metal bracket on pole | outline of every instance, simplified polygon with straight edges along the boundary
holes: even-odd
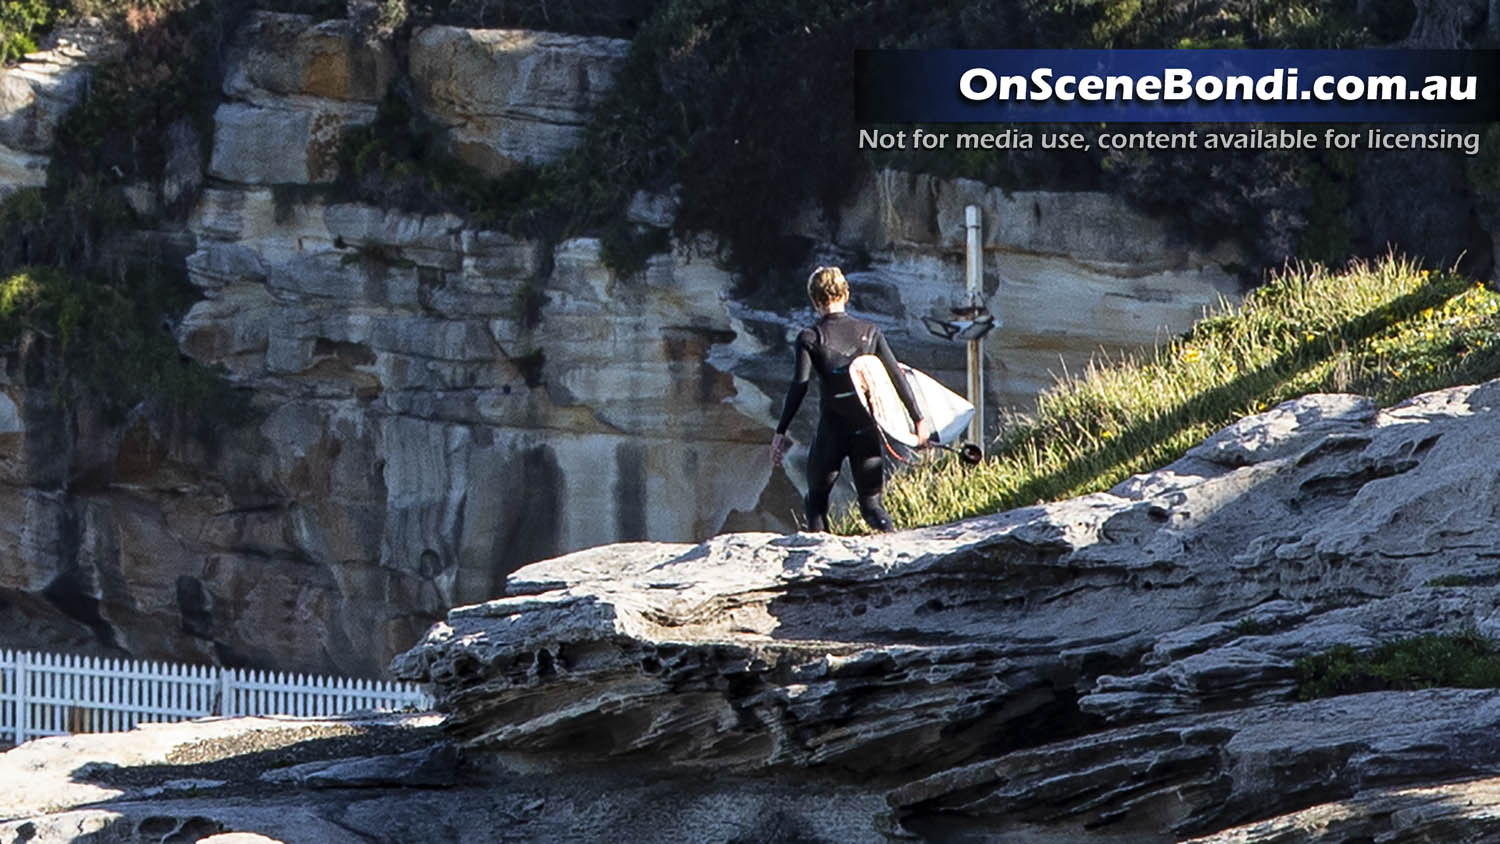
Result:
[[[971,308],[978,308],[983,298],[980,214],[978,206],[970,205],[965,208],[966,245],[967,259],[966,287]],[[983,446],[984,395],[983,378],[983,351],[980,337],[968,341],[967,363],[968,383],[968,399],[973,404],[975,411],[969,425],[968,434],[969,441]]]

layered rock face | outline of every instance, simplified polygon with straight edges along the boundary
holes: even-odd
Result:
[[[449,128],[451,148],[458,158],[490,174],[500,174],[522,161],[553,161],[578,143],[589,114],[613,85],[613,78],[628,52],[628,42],[616,39],[509,30],[475,30],[433,25],[416,34],[411,43],[411,72],[417,100],[430,115]]]
[[[708,470],[725,462],[753,465],[764,449],[761,423],[741,412],[734,401],[754,388],[704,362],[711,348],[737,334],[718,301],[726,276],[705,262],[660,261],[640,280],[616,280],[599,268],[597,241],[573,240],[544,255],[535,244],[465,230],[449,217],[408,218],[357,205],[299,206],[279,225],[270,191],[209,191],[200,221],[205,236],[191,262],[207,297],[181,325],[182,347],[202,361],[225,365],[235,381],[252,385],[265,409],[263,458],[277,485],[296,501],[297,516],[286,516],[296,552],[324,560],[357,561],[428,580],[432,591],[423,611],[494,595],[506,571],[557,549],[588,546],[621,537],[709,535],[733,509],[753,510],[760,494],[741,475]],[[567,301],[567,311],[530,326],[524,311],[532,296]],[[245,244],[244,232],[272,230],[289,251],[274,257]]]
[[[256,12],[237,34],[229,50],[224,91],[227,99],[215,115],[215,146],[208,173],[216,178],[243,184],[307,184],[331,182],[336,176],[339,138],[344,127],[370,122],[376,104],[403,73],[391,42],[362,38],[349,20],[316,21],[305,15]],[[629,46],[625,40],[511,30],[474,30],[436,25],[419,30],[410,41],[407,68],[418,108],[448,130],[453,154],[488,173],[497,175],[523,162],[540,163],[555,160],[576,144],[593,108],[609,89]]]
[[[0,539],[0,599],[21,610],[6,642],[37,647],[112,648],[149,658],[207,659],[293,670],[376,674],[448,607],[492,598],[520,564],[616,540],[697,541],[727,530],[794,530],[801,512],[802,451],[793,452],[790,473],[772,469],[765,449],[788,379],[793,336],[813,318],[800,301],[776,313],[735,298],[736,278],[716,263],[713,243],[677,243],[628,277],[606,268],[593,238],[546,243],[475,227],[457,216],[409,214],[337,199],[330,191],[343,130],[371,121],[391,85],[406,86],[416,107],[447,130],[454,154],[490,173],[563,154],[611,84],[629,45],[617,39],[430,26],[404,47],[362,37],[349,21],[255,12],[226,46],[223,96],[206,160],[186,122],[174,128],[165,180],[131,188],[141,209],[190,207],[184,232],[187,273],[204,297],[175,328],[181,350],[251,393],[259,418],[205,440],[143,408],[121,429],[56,414],[42,346],[12,355],[5,377],[8,473],[0,499],[18,527]],[[839,225],[788,212],[828,260],[849,258],[855,311],[879,322],[902,357],[955,385],[963,383],[963,347],[930,337],[920,320],[968,301],[961,290],[963,205],[979,203],[986,214],[986,299],[1004,323],[989,338],[989,407],[1026,402],[1053,371],[1078,367],[1101,346],[1139,345],[1184,328],[1233,284],[1220,266],[1233,252],[1174,245],[1162,225],[1098,194],[999,193],[972,183],[881,173],[842,212]],[[669,194],[640,196],[628,215],[641,226],[670,227],[675,207]],[[792,430],[799,443],[812,440],[811,407]]]
[[[398,676],[434,684],[449,735],[473,752],[518,753],[553,765],[632,764],[663,772],[810,779],[833,793],[856,784],[884,797],[885,807],[849,828],[848,841],[914,834],[935,840],[1166,841],[1198,836],[1211,841],[1481,840],[1491,833],[1500,697],[1492,689],[1378,692],[1298,702],[1294,661],[1341,643],[1363,648],[1419,634],[1471,631],[1500,636],[1496,565],[1500,382],[1430,393],[1378,414],[1363,398],[1311,395],[1224,429],[1169,467],[1079,499],[881,537],[733,534],[697,546],[655,543],[598,547],[526,567],[510,577],[505,598],[455,610],[395,666]]]
[[[462,754],[440,734],[430,714],[312,720],[249,718],[142,727],[130,733],[40,739],[0,756],[0,839],[38,844],[77,842],[244,844],[348,844],[352,842],[443,842],[447,844],[548,841],[682,842],[684,815],[699,840],[750,842],[802,840],[840,841],[849,822],[878,808],[879,799],[855,789],[809,791],[794,783],[726,777],[711,782],[690,776],[643,779],[638,769],[602,767],[587,773],[550,771],[516,761]],[[811,827],[794,819],[816,810],[822,819]]]
[[[228,51],[224,84],[225,101],[215,113],[214,144],[207,172],[216,179],[243,184],[303,184],[331,182],[337,175],[337,157],[341,132],[348,126],[366,124],[375,117],[377,103],[398,74],[396,59],[389,43],[358,40],[348,21],[336,20],[318,23],[305,16],[257,12],[237,34]]]

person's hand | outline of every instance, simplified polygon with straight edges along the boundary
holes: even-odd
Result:
[[[916,434],[919,444],[924,447],[928,445],[929,441],[935,434],[931,422],[925,417],[917,422],[916,430]]]
[[[784,458],[786,454],[790,449],[793,443],[791,439],[785,435],[779,433],[774,435],[770,445],[770,453],[773,466],[781,466]]]

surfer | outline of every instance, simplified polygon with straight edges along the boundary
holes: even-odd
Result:
[[[926,442],[932,431],[930,422],[923,418],[912,392],[885,338],[874,324],[846,315],[850,289],[839,267],[817,267],[808,279],[808,295],[820,320],[800,333],[796,342],[795,372],[771,446],[772,463],[779,466],[793,442],[785,435],[805,395],[812,370],[820,378],[821,414],[808,459],[808,489],[805,503],[808,531],[827,531],[828,500],[845,458],[849,459],[860,511],[868,524],[877,531],[893,531],[894,524],[882,505],[884,473],[882,432],[856,395],[848,370],[849,363],[859,355],[874,354],[883,362],[895,389],[916,424],[918,442]]]

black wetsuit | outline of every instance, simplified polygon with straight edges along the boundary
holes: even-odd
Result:
[[[809,531],[827,531],[828,500],[845,458],[849,458],[861,513],[872,529],[889,532],[895,526],[881,504],[884,475],[882,435],[873,419],[855,394],[847,366],[857,356],[874,353],[883,361],[901,400],[914,420],[920,420],[920,412],[908,384],[880,330],[873,324],[835,311],[819,320],[814,326],[801,332],[797,339],[795,372],[776,432],[784,435],[804,399],[811,371],[818,372],[821,388],[821,416],[809,454],[806,511]]]

